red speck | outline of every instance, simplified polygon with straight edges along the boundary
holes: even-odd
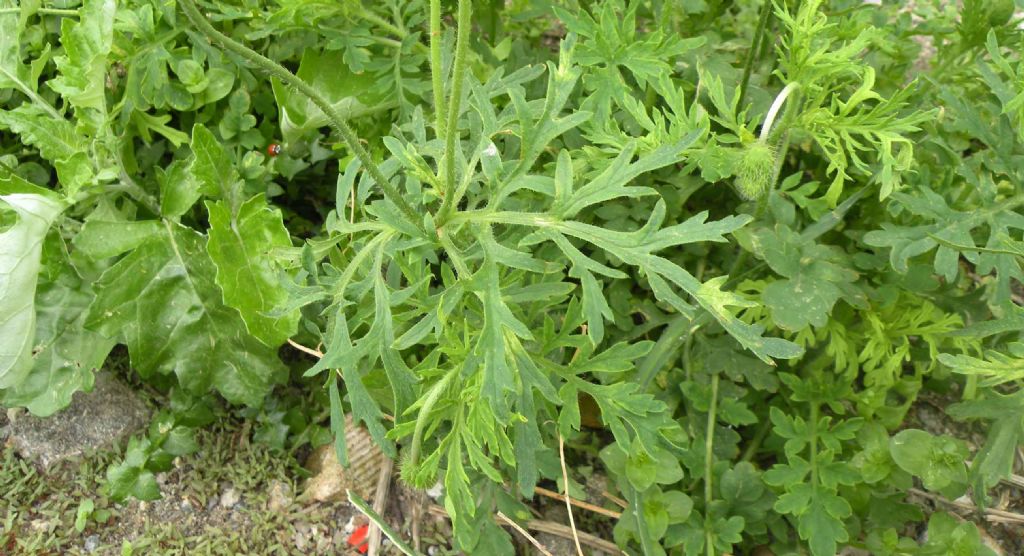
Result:
[[[347,543],[352,546],[357,548],[358,552],[365,554],[368,550],[368,544],[367,540],[369,525],[367,524],[356,528],[347,540]]]
[[[267,146],[267,154],[272,157],[276,156],[280,153],[282,149],[281,144],[273,143]]]

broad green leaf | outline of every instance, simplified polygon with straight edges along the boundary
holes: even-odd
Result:
[[[1,0],[0,7],[3,11],[0,15],[0,88],[19,88],[23,90],[26,86],[20,76],[25,68],[20,53],[21,32],[25,27],[19,13],[15,9],[20,3],[15,0]]]
[[[77,18],[63,18],[61,29],[61,39],[64,55],[54,58],[60,75],[48,82],[49,86],[63,96],[76,110],[76,116],[81,120],[89,121],[94,129],[98,129],[106,117],[105,108],[105,95],[107,64],[107,56],[111,49],[116,8],[116,0],[86,0]],[[87,107],[95,112],[82,112]]]
[[[981,537],[978,525],[970,521],[964,521],[960,518],[946,513],[936,512],[929,516],[926,541],[922,547],[922,554],[941,554],[945,556],[996,556],[996,552],[991,549]]]
[[[864,297],[852,286],[858,276],[856,272],[847,267],[846,258],[838,248],[801,240],[798,234],[787,227],[781,225],[772,230],[761,230],[750,234],[754,250],[776,273],[785,278],[769,283],[762,293],[762,300],[772,312],[772,320],[779,326],[787,330],[798,331],[810,326],[823,327],[835,304],[841,297],[855,302]]]
[[[215,282],[216,268],[206,252],[204,238],[193,230],[165,221],[162,232],[148,240],[103,273],[97,284],[97,297],[90,309],[86,325],[108,337],[119,339],[127,344],[133,367],[143,376],[174,373],[183,387],[194,393],[202,393],[214,388],[230,402],[257,405],[284,371],[274,349],[266,347],[247,333],[244,323],[236,310],[223,305],[221,292]]]
[[[0,201],[6,203],[17,215],[18,221],[5,232],[0,233],[0,310],[0,388],[8,388],[21,384],[32,369],[32,354],[36,324],[34,297],[41,261],[42,243],[51,225],[62,211],[64,206],[48,196],[22,193],[0,194]]]
[[[243,202],[234,218],[224,201],[206,202],[210,225],[207,250],[217,269],[216,280],[222,291],[225,304],[238,310],[250,334],[272,348],[278,346],[296,332],[300,312],[294,310],[285,315],[272,317],[267,315],[287,299],[287,293],[283,287],[271,254],[274,249],[291,247],[292,243],[279,210],[268,206],[262,194]]]
[[[890,452],[895,462],[905,471],[921,478],[924,486],[929,490],[938,491],[952,485],[967,484],[967,473],[964,462],[968,455],[966,445],[963,441],[947,436],[934,436],[926,431],[915,429],[906,429],[893,436],[890,441]]]
[[[153,472],[145,468],[155,448],[147,437],[142,438],[132,437],[129,441],[124,460],[109,467],[106,474],[107,483],[106,487],[111,497],[116,500],[124,500],[130,496],[142,500],[156,500],[161,498],[160,491]]]
[[[349,119],[369,114],[394,105],[374,89],[375,78],[372,72],[354,73],[330,53],[321,53],[316,49],[306,49],[303,54],[296,74],[323,94],[343,118]],[[272,83],[274,95],[280,110],[282,137],[286,145],[299,143],[305,134],[328,124],[327,117],[309,99],[274,79]]]
[[[160,207],[161,216],[172,219],[182,216],[190,209],[200,197],[199,186],[189,175],[190,168],[192,161],[187,164],[181,159],[177,159],[165,169],[157,168],[157,180],[160,185],[161,198]]]
[[[101,260],[116,256],[135,248],[150,238],[162,232],[163,228],[158,221],[110,221],[89,219],[82,227],[72,240],[73,245],[82,253],[93,260]]]
[[[23,406],[36,416],[49,416],[69,405],[73,394],[81,390],[91,390],[94,382],[94,371],[102,365],[115,342],[84,328],[87,310],[94,297],[91,285],[80,278],[70,265],[65,264],[56,281],[40,285],[35,298],[36,326],[31,371],[22,383],[0,393],[0,401],[8,407]]]
[[[197,200],[200,193],[209,197],[222,199],[227,205],[231,217],[236,217],[243,200],[242,182],[234,166],[234,160],[224,149],[220,141],[203,124],[196,124],[192,131],[192,141],[190,145],[193,154],[187,169],[188,180],[193,184],[191,188],[181,190],[176,193],[173,203],[176,207],[171,213],[183,212],[182,207],[188,207]]]

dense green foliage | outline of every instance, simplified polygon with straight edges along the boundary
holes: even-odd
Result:
[[[318,423],[328,420],[342,461],[344,413],[350,412],[400,465],[402,481],[423,489],[442,479],[457,549],[476,554],[509,554],[513,544],[492,520],[496,510],[521,518],[538,481],[563,481],[558,445],[588,436],[626,508],[613,533],[627,553],[720,554],[769,545],[776,554],[832,555],[847,544],[878,554],[987,554],[974,528],[940,513],[929,518],[906,498],[911,487],[986,504],[989,490],[1010,472],[1024,429],[1021,263],[1024,258],[1024,34],[1012,0],[862,4],[858,0],[505,2],[234,1],[213,3],[91,0],[74,9],[0,0],[0,201],[0,402],[46,416],[65,406],[117,344],[124,344],[139,376],[171,394],[168,407],[107,474],[112,496],[159,497],[153,473],[195,448],[194,428],[211,422],[218,396],[261,423],[257,435],[280,448],[331,441]],[[907,422],[908,412],[923,393],[950,401],[948,417],[989,431],[973,455],[965,442]],[[324,351],[313,366],[280,349],[289,340]],[[930,534],[920,544],[906,526],[926,522]],[[283,384],[308,388],[301,402]]]

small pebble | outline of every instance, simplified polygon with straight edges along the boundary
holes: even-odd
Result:
[[[291,488],[288,484],[278,480],[274,480],[271,484],[269,491],[268,503],[268,509],[275,512],[280,512],[286,509],[292,503]]]
[[[238,504],[240,500],[240,496],[236,488],[230,487],[221,494],[219,504],[223,508],[228,509],[232,508]]]
[[[426,489],[426,494],[432,499],[436,500],[442,495],[444,491],[444,487],[442,482],[438,481],[434,486],[427,490]]]
[[[89,535],[84,541],[84,550],[87,552],[94,552],[98,548],[99,542],[99,535]]]

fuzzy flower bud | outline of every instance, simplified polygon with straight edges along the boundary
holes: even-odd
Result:
[[[744,147],[736,174],[735,187],[740,196],[746,200],[755,200],[760,198],[772,187],[776,160],[776,153],[773,147],[761,141],[757,141]]]

